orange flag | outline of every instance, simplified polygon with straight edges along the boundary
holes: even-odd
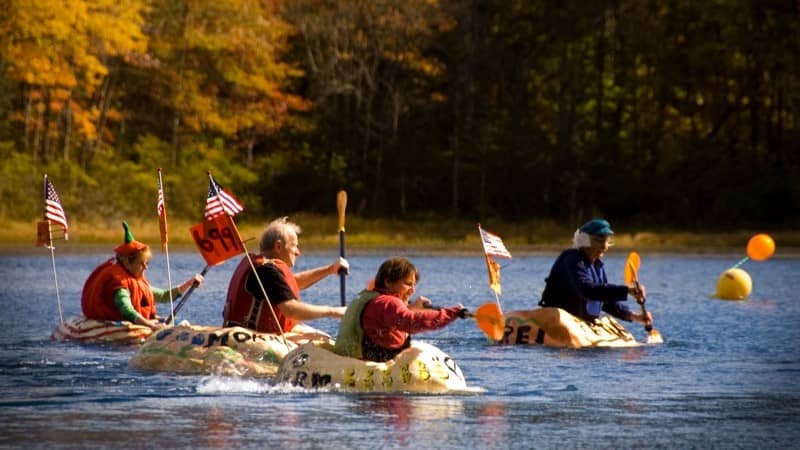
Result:
[[[478,227],[485,255],[489,277],[489,284],[491,289],[499,296],[502,292],[500,281],[500,265],[489,256],[511,259],[512,256],[505,246],[501,238],[497,235],[485,230],[478,223]]]
[[[491,289],[498,295],[502,295],[502,290],[500,280],[500,265],[489,257],[489,255],[485,255],[488,270],[489,278],[489,284]]]

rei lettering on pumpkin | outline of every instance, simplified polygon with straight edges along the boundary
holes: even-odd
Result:
[[[506,327],[504,331],[503,337],[500,342],[504,344],[528,344],[530,341],[530,332],[532,327],[528,325],[520,325],[516,327]]]

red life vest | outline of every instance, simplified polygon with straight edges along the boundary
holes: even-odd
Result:
[[[152,319],[156,317],[156,304],[148,281],[143,277],[139,279],[132,276],[115,258],[111,258],[97,267],[89,276],[84,285],[81,298],[82,311],[86,318],[97,320],[113,320],[117,321],[124,320],[115,304],[114,293],[120,289],[127,289],[130,294],[132,307],[146,319]]]
[[[274,312],[278,319],[279,329],[276,324],[269,306],[263,301],[259,300],[251,293],[246,290],[247,279],[253,271],[246,257],[240,263],[235,270],[230,282],[225,307],[223,313],[223,326],[242,326],[259,332],[279,334],[281,330],[289,333],[298,322],[285,316],[278,307],[273,305]],[[251,255],[255,268],[267,264],[272,264],[281,271],[287,284],[291,290],[295,299],[300,300],[299,287],[290,267],[282,260],[274,259],[268,259],[261,255]]]

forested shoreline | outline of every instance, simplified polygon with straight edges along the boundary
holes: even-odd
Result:
[[[367,218],[351,214],[347,216],[346,253],[350,256],[360,254],[414,254],[482,256],[483,250],[476,224],[472,221],[436,218],[409,220]],[[796,258],[800,253],[800,232],[793,230],[784,231],[764,228],[723,231],[690,232],[668,229],[650,229],[639,226],[614,225],[615,233],[609,255],[623,255],[628,251],[637,251],[649,254],[729,255],[735,261],[745,255],[747,242],[757,233],[768,233],[776,243],[775,258]],[[533,254],[555,254],[571,245],[574,228],[552,221],[536,221],[514,222],[502,220],[491,220],[480,225],[498,234],[515,258]],[[83,222],[70,223],[69,240],[56,239],[57,253],[109,252],[120,243],[122,232],[121,221]],[[337,216],[300,213],[289,218],[301,225],[300,244],[303,253],[337,253],[339,249]],[[42,254],[45,250],[35,245],[36,229],[34,222],[9,220],[0,229],[0,255],[21,254]],[[201,253],[189,230],[202,220],[172,219],[169,223],[168,239],[170,252]],[[248,251],[256,251],[262,229],[270,219],[237,216],[237,227]],[[137,239],[158,248],[160,239],[158,219],[154,217],[128,219]]]
[[[639,1],[337,0],[126,0],[11,0],[0,13],[0,197],[0,216],[17,221],[33,220],[42,215],[42,177],[46,172],[55,185],[69,217],[94,224],[155,215],[157,169],[162,167],[170,215],[190,221],[201,220],[208,187],[207,172],[242,201],[250,218],[300,213],[331,214],[335,192],[345,188],[349,196],[348,211],[365,218],[522,223],[537,220],[571,229],[592,216],[603,216],[628,228],[680,230],[794,229],[800,221],[800,4],[793,1]]]

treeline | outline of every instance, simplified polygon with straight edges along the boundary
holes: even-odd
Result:
[[[9,0],[0,12],[0,216],[28,221],[42,214],[42,174],[51,175],[69,215],[91,220],[154,215],[157,167],[163,167],[171,215],[201,218],[207,186],[206,170],[244,202],[247,214],[263,217],[300,211],[331,213],[336,190],[349,191],[348,211],[366,216],[409,219],[428,217],[520,220],[545,219],[573,225],[595,214],[618,222],[673,228],[768,226],[786,228],[800,224],[800,3],[789,0],[619,0],[613,1],[443,0]]]

